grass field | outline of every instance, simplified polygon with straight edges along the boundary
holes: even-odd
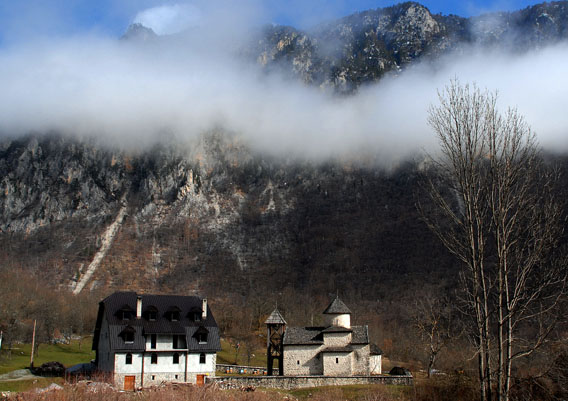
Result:
[[[90,336],[82,340],[81,347],[78,340],[71,341],[71,344],[40,344],[38,352],[34,358],[34,366],[39,366],[43,363],[51,361],[59,361],[67,367],[80,363],[86,363],[95,358],[95,353],[91,351],[92,339]],[[30,363],[30,358],[31,344],[14,344],[10,353],[6,350],[2,350],[0,357],[0,375],[14,370],[28,368]]]
[[[79,340],[72,340],[70,344],[40,344],[38,353],[34,358],[34,366],[39,366],[46,362],[57,361],[68,367],[81,363],[87,363],[95,358],[95,353],[91,351],[92,337],[85,337],[79,346]],[[4,374],[15,370],[28,368],[30,363],[30,358],[31,344],[15,344],[10,353],[3,349],[0,355],[0,374]],[[55,382],[59,384],[63,382],[63,378],[38,378],[33,379],[0,381],[0,391],[24,391],[29,389],[46,387]]]

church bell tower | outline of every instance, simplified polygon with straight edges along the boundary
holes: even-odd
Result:
[[[267,326],[267,367],[269,376],[273,376],[273,370],[274,360],[278,360],[279,375],[283,376],[283,337],[284,335],[286,322],[280,312],[276,308],[267,319],[265,323]]]

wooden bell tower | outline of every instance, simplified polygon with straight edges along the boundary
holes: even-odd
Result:
[[[284,335],[286,322],[280,313],[277,308],[276,308],[267,319],[265,322],[267,326],[267,367],[269,376],[273,376],[273,368],[274,360],[278,359],[279,376],[284,374],[283,363],[283,337]]]

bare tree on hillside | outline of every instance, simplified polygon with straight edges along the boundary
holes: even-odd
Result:
[[[440,156],[433,161],[436,179],[429,178],[426,185],[437,212],[422,210],[429,226],[448,249],[462,262],[461,279],[463,286],[464,312],[472,318],[471,335],[477,350],[481,401],[509,400],[513,362],[518,358],[529,355],[544,344],[557,319],[558,307],[566,292],[567,271],[564,258],[559,256],[557,242],[563,227],[563,211],[554,193],[558,173],[544,164],[533,132],[514,109],[500,115],[496,106],[497,96],[453,81],[439,96],[440,104],[429,109],[429,124],[436,132],[441,148]]]
[[[413,324],[424,344],[428,357],[428,364],[427,371],[428,377],[430,377],[439,355],[449,342],[461,334],[461,326],[456,322],[454,318],[457,311],[449,299],[445,297],[424,296],[417,299],[413,309]]]

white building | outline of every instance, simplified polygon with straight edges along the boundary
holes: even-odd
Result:
[[[351,326],[351,312],[348,308],[339,298],[335,298],[323,313],[325,318],[325,327],[286,327],[283,339],[284,375],[299,376],[317,375],[332,376],[345,376],[381,374],[381,352],[379,348],[369,343],[368,326]]]
[[[221,349],[218,327],[205,299],[191,296],[149,295],[139,295],[134,292],[116,292],[100,302],[92,349],[96,351],[96,367],[101,372],[106,372],[111,375],[116,386],[128,390],[160,384],[164,381],[198,383],[203,383],[205,376],[214,376],[216,367],[216,352]]]

